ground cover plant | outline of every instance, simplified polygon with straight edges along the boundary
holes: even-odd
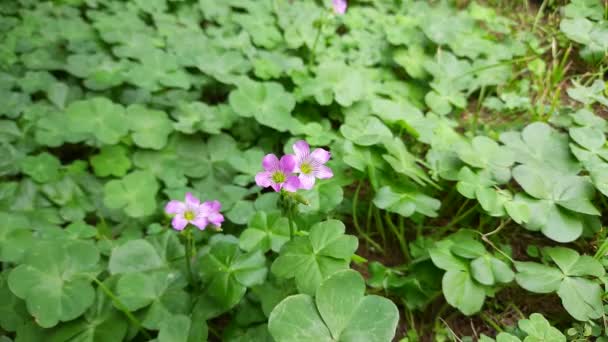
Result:
[[[546,1],[282,0],[0,0],[0,342],[202,341],[378,341],[607,341],[608,240],[605,226],[608,206],[607,88],[608,8],[601,0]]]

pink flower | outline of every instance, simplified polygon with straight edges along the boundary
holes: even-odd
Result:
[[[316,178],[321,179],[325,179],[333,177],[333,173],[331,169],[324,165],[330,158],[331,156],[330,152],[320,148],[318,148],[311,152],[308,143],[304,139],[296,142],[293,146],[296,158],[296,165],[295,172],[299,173],[300,188],[305,189],[310,189],[314,186]]]
[[[200,230],[204,230],[209,223],[215,226],[220,227],[224,219],[223,215],[220,213],[221,205],[219,201],[207,201],[201,204],[199,199],[195,197],[190,193],[186,193],[184,203],[173,199],[165,206],[165,212],[170,215],[174,215],[172,222],[173,229],[182,231],[189,223],[195,226]]]
[[[341,15],[345,13],[347,8],[347,0],[333,0],[332,2],[334,13]]]
[[[262,161],[262,165],[265,171],[260,172],[256,175],[255,180],[257,185],[265,188],[270,186],[278,193],[282,188],[290,192],[294,192],[299,188],[300,184],[298,177],[292,174],[296,166],[296,158],[292,155],[283,155],[280,160],[273,154],[267,154]]]

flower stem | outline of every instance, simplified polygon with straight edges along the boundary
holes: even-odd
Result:
[[[134,326],[143,334],[146,339],[150,339],[152,338],[146,330],[142,326],[141,322],[134,316],[133,316],[124,303],[107,287],[100,281],[95,277],[90,277],[106,295],[107,297],[111,299],[117,309],[121,311]]]
[[[194,287],[195,283],[192,271],[192,265],[191,267],[192,257],[192,252],[194,243],[193,240],[192,231],[190,227],[188,227],[185,232],[186,240],[186,264],[188,276],[188,279],[191,286]]]
[[[292,214],[293,216],[293,210],[290,202],[290,206],[287,213],[288,223],[289,221],[290,235],[290,240],[293,240],[294,234],[295,236],[295,231],[293,223],[293,219]]]
[[[315,54],[317,45],[321,35],[325,21],[325,18],[323,14],[319,17],[318,22],[317,32],[311,49],[308,62],[310,68],[314,64]]]

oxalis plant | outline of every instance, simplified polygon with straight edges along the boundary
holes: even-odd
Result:
[[[280,215],[261,212],[255,216],[250,228],[243,232],[238,243],[227,236],[218,235],[211,238],[210,244],[203,249],[198,260],[202,284],[199,284],[192,271],[193,256],[199,255],[195,249],[193,234],[194,227],[204,230],[209,224],[219,231],[224,218],[220,213],[221,205],[217,200],[202,202],[190,193],[186,194],[184,203],[173,199],[165,206],[165,213],[173,215],[171,223],[175,230],[182,231],[185,237],[186,265],[189,284],[195,291],[205,291],[205,295],[222,303],[224,308],[228,309],[240,302],[248,287],[263,285],[267,276],[265,265],[266,260],[273,260],[270,269],[277,282],[294,279],[296,294],[288,296],[277,303],[270,313],[268,320],[268,331],[275,341],[349,341],[353,340],[378,341],[390,341],[394,335],[399,317],[397,307],[388,299],[374,295],[365,296],[365,281],[359,273],[348,268],[358,245],[358,238],[345,234],[345,225],[337,220],[329,220],[316,223],[308,230],[298,230],[294,222],[298,204],[309,205],[308,201],[296,192],[300,189],[311,190],[318,179],[330,179],[334,173],[326,164],[331,156],[330,152],[321,148],[311,149],[307,141],[301,140],[293,144],[293,153],[278,157],[274,154],[266,154],[262,160],[263,171],[256,174],[255,181],[258,186],[271,189],[280,194],[277,206],[282,210]],[[285,231],[285,218],[289,227],[288,236]],[[369,321],[369,315],[373,315],[379,320]]]

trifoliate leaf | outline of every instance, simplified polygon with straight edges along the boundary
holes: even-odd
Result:
[[[350,258],[356,249],[358,241],[354,236],[344,235],[345,227],[339,220],[329,220],[316,224],[312,227],[308,236],[299,236],[284,245],[278,258],[273,262],[271,270],[277,276],[281,278],[295,278],[298,289],[302,293],[313,294],[322,281],[335,272],[346,269],[350,261]]]
[[[127,149],[121,145],[111,145],[102,147],[100,153],[91,157],[90,160],[91,164],[96,175],[102,177],[112,176],[123,177],[131,167],[131,161],[127,154]]]
[[[108,208],[117,209],[123,209],[128,216],[135,217],[141,217],[153,214],[156,209],[156,194],[159,188],[158,184],[154,176],[149,171],[134,171],[123,178],[119,180],[112,180],[105,184],[104,189],[104,197],[103,202]]]
[[[136,145],[143,148],[149,148],[158,150],[163,148],[167,144],[168,135],[173,131],[172,122],[163,111],[149,109],[141,105],[132,105],[127,108],[127,120],[130,130],[134,131],[132,138]]]
[[[76,133],[83,134],[89,134],[96,137],[101,143],[110,145],[117,144],[122,137],[126,135],[128,131],[128,127],[125,123],[125,111],[123,107],[105,98],[98,97],[86,100],[81,100],[73,102],[67,107],[66,112],[68,119],[68,129]]]

